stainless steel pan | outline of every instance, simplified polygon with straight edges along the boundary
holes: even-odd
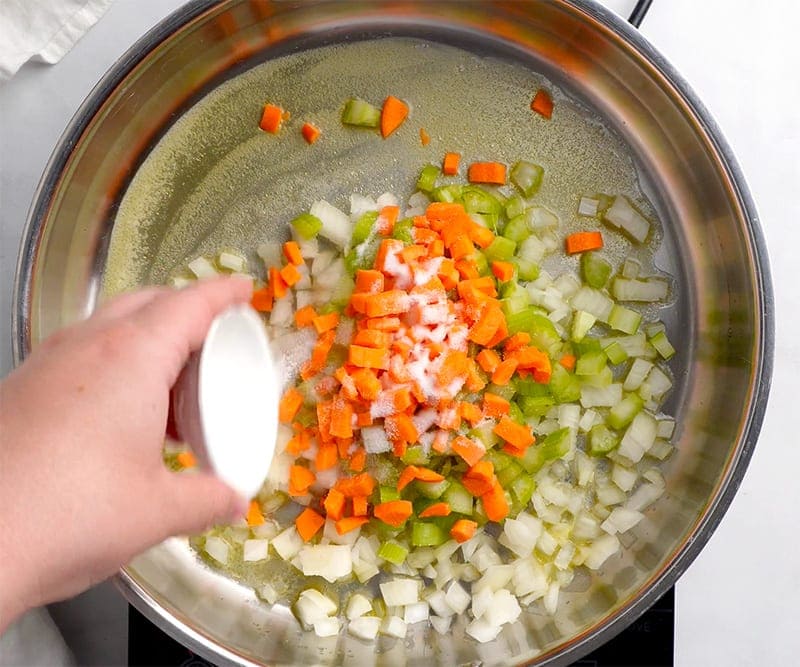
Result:
[[[622,630],[671,586],[710,537],[742,479],[763,417],[770,379],[773,332],[773,306],[767,259],[755,209],[733,155],[701,103],[671,66],[632,28],[593,2],[580,0],[541,2],[352,2],[306,3],[235,0],[220,3],[198,0],[172,15],[135,44],[100,82],[76,114],[50,159],[32,206],[18,268],[14,317],[14,351],[18,362],[51,331],[92,311],[106,270],[109,244],[122,194],[146,155],[171,124],[209,89],[266,58],[319,44],[386,35],[406,35],[454,44],[473,52],[494,54],[548,77],[578,102],[602,117],[634,154],[642,182],[663,225],[664,238],[656,262],[675,277],[677,299],[665,316],[680,345],[672,405],[682,424],[675,455],[666,468],[668,491],[630,542],[624,555],[607,564],[598,579],[568,594],[555,619],[530,613],[488,645],[477,645],[458,629],[444,637],[421,627],[404,643],[375,648],[348,637],[323,640],[301,633],[287,608],[266,608],[242,588],[199,565],[181,540],[171,540],[142,556],[118,575],[119,588],[138,609],[176,638],[219,664],[329,664],[347,660],[370,664],[541,663],[567,664]],[[170,218],[149,229],[138,263],[145,277],[170,236]],[[195,172],[187,172],[184,185],[188,193],[204,176],[202,153]],[[326,166],[309,162],[300,167],[315,180]]]

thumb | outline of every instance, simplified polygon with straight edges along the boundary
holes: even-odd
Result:
[[[248,507],[248,501],[212,474],[206,473],[186,473],[178,475],[171,474],[172,500],[167,511],[166,523],[171,535],[188,535],[200,533],[212,525],[229,522],[236,518],[245,517]]]

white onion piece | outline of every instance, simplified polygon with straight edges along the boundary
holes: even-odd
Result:
[[[650,224],[647,219],[638,212],[624,196],[618,196],[614,198],[611,206],[607,209],[603,215],[603,219],[614,227],[622,229],[640,243],[644,242],[649,232]]]
[[[471,602],[471,598],[469,594],[457,581],[451,582],[446,591],[445,598],[448,605],[456,614],[460,614],[466,611]]]
[[[465,629],[466,633],[479,642],[483,643],[488,642],[496,638],[502,628],[500,626],[492,625],[485,621],[485,619],[481,618],[472,621]]]
[[[218,272],[211,261],[206,258],[201,256],[194,259],[188,265],[189,270],[199,279],[209,279],[217,276]]]
[[[372,610],[372,605],[369,599],[361,593],[355,593],[349,599],[346,610],[346,616],[349,621],[367,614]]]
[[[453,616],[444,617],[434,616],[430,618],[431,626],[441,635],[445,635],[449,630]]]
[[[428,603],[424,601],[420,601],[412,604],[405,605],[403,621],[408,625],[412,625],[416,623],[428,620],[429,616],[429,608]]]
[[[601,528],[609,534],[624,533],[634,527],[645,516],[638,511],[621,507],[615,507],[612,511],[608,518],[601,524]]]
[[[404,606],[413,604],[419,601],[419,581],[412,579],[408,579],[396,578],[380,584],[381,593],[385,603],[388,606]]]
[[[368,616],[364,616],[348,622],[348,633],[360,639],[369,640],[375,640],[381,625],[381,619],[376,617]]]
[[[265,560],[268,556],[269,541],[266,539],[248,539],[243,544],[243,561],[256,561]]]
[[[520,615],[521,609],[517,600],[507,589],[501,589],[494,593],[491,603],[488,606],[483,617],[489,625],[501,626],[505,624],[514,622]]]
[[[223,565],[227,564],[229,556],[229,545],[221,538],[216,536],[206,537],[204,548],[206,553],[219,563]]]
[[[326,637],[338,636],[341,626],[339,618],[334,616],[333,617],[318,619],[313,622],[313,628],[316,635],[323,638]]]
[[[400,639],[405,638],[407,633],[407,624],[404,620],[397,616],[392,615],[384,618],[381,624],[380,631],[384,635]]]
[[[321,576],[331,583],[352,574],[352,566],[351,549],[346,545],[307,545],[300,550],[299,555],[301,563],[301,569],[306,576]]]
[[[340,248],[344,248],[349,242],[352,230],[350,219],[347,215],[337,208],[322,199],[313,203],[310,209],[310,213],[320,219],[322,226],[319,233]]]

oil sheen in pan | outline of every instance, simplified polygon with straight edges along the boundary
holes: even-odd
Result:
[[[655,213],[641,191],[634,162],[624,142],[585,107],[564,94],[541,75],[521,65],[489,57],[480,57],[456,47],[410,38],[385,38],[318,48],[267,61],[215,88],[172,125],[138,170],[122,200],[115,222],[104,280],[106,296],[143,284],[163,283],[173,271],[200,254],[213,254],[224,246],[246,251],[258,267],[254,250],[261,242],[285,240],[287,222],[322,197],[347,211],[350,192],[374,196],[390,190],[404,200],[412,193],[419,170],[427,163],[440,164],[444,151],[462,152],[462,166],[474,160],[530,160],[545,166],[545,179],[536,200],[559,215],[562,234],[586,227],[588,220],[576,217],[579,196],[601,192],[628,195],[652,221]],[[344,100],[355,95],[379,105],[389,93],[410,102],[410,119],[385,141],[376,131],[344,127],[339,118]],[[618,233],[605,234],[606,252],[618,259],[635,253],[650,273],[653,249],[658,247],[661,231],[656,225],[654,242],[638,250]],[[280,105],[293,115],[278,135],[265,134],[257,127],[261,109],[266,100]],[[530,111],[531,96],[542,85],[553,93],[556,111],[549,122]],[[299,129],[308,120],[322,129],[322,137],[311,147],[303,141]],[[431,144],[423,148],[418,136],[422,127],[432,136]],[[561,260],[574,266],[577,259]]]

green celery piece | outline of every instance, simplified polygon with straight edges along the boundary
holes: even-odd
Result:
[[[518,476],[523,473],[523,469],[521,465],[515,461],[511,461],[508,466],[499,471],[495,471],[500,484],[504,489],[509,487]]]
[[[446,479],[439,482],[422,482],[417,479],[414,483],[414,487],[418,492],[422,496],[429,499],[438,499],[444,494],[450,485],[449,481]]]
[[[587,453],[591,456],[598,457],[604,455],[618,447],[620,441],[619,437],[615,434],[603,424],[599,424],[592,427],[589,432],[587,439]]]
[[[559,364],[553,364],[551,378],[549,386],[554,399],[558,403],[567,403],[574,402],[580,399],[581,390],[579,380],[565,369]]]
[[[452,512],[450,515],[443,517],[433,517],[430,519],[431,523],[439,527],[444,532],[447,537],[445,540],[449,539],[449,533],[453,525],[460,517]]]
[[[580,260],[580,266],[581,272],[584,282],[595,289],[602,289],[606,284],[611,274],[612,268],[610,264],[599,256],[596,252],[589,251],[582,253]]]
[[[519,507],[520,511],[526,507],[530,501],[535,487],[535,483],[533,477],[528,474],[520,474],[511,484],[511,494],[515,502]]]
[[[465,210],[469,213],[488,214],[497,216],[503,211],[503,207],[499,199],[479,186],[463,186],[461,197]]]
[[[579,342],[583,340],[597,320],[592,314],[579,310],[574,313],[573,317],[570,337],[573,342]]]
[[[395,239],[402,241],[409,244],[413,243],[413,218],[406,218],[396,222],[393,228],[391,236]]]
[[[536,443],[527,449],[524,456],[520,460],[521,465],[529,473],[535,473],[546,463],[561,457],[569,452],[572,437],[570,428],[566,427],[552,432],[545,437],[540,443]]]
[[[483,250],[483,252],[488,262],[499,261],[509,261],[513,257],[517,247],[516,243],[502,236],[496,236],[490,245]]]
[[[437,166],[429,164],[423,168],[417,181],[416,188],[422,192],[429,193],[434,189],[436,181],[440,174],[440,170]]]
[[[507,200],[505,208],[505,214],[508,219],[512,219],[524,213],[527,204],[523,198],[519,195],[514,195]]]
[[[534,312],[531,325],[527,330],[531,337],[531,345],[536,347],[554,357],[557,353],[561,346],[562,341],[552,321],[544,315]]]
[[[616,430],[620,430],[626,427],[632,422],[634,418],[643,408],[644,402],[638,394],[630,393],[625,396],[622,401],[615,406],[611,408],[606,420],[609,425]]]
[[[353,229],[351,241],[351,246],[356,246],[367,240],[377,220],[379,215],[377,211],[367,211],[356,222]]]
[[[375,615],[379,618],[384,618],[387,613],[387,609],[385,603],[382,598],[379,596],[372,599],[372,607]]]
[[[450,485],[443,495],[443,500],[449,504],[452,512],[465,515],[471,515],[473,512],[473,497],[461,483],[454,480],[450,480]]]
[[[489,275],[491,271],[488,260],[482,251],[476,250],[469,258],[481,276]]]
[[[316,409],[313,409],[307,406],[303,406],[295,416],[294,421],[299,422],[302,426],[307,427],[317,424],[317,420]]]
[[[549,396],[522,396],[518,398],[516,402],[519,406],[526,418],[535,417],[540,417],[546,414],[555,403],[555,398]]]
[[[521,409],[513,400],[510,404],[509,418],[518,423],[523,424],[525,423],[525,417]]]
[[[365,101],[358,98],[350,98],[345,104],[341,118],[342,123],[346,124],[364,127],[377,128],[380,122],[381,110]]]
[[[574,351],[578,356],[582,355],[602,352],[602,347],[599,340],[595,338],[588,338],[573,344]]]
[[[527,397],[534,397],[551,396],[550,391],[547,385],[537,382],[528,376],[527,378],[515,378],[516,388],[516,392],[522,396]]]
[[[677,352],[668,339],[664,331],[660,331],[651,337],[649,341],[663,359],[668,360]]]
[[[540,269],[539,265],[532,261],[519,257],[515,257],[512,261],[516,268],[519,280],[528,281],[537,280],[540,274]]]
[[[510,307],[503,303],[507,327],[509,331],[509,335],[513,335],[520,332],[526,332],[530,330],[534,322],[535,313],[532,309],[528,308],[515,312],[510,312]]]
[[[516,381],[512,379],[507,385],[497,385],[493,383],[486,386],[485,391],[500,396],[506,400],[510,401],[516,393]],[[472,430],[475,431],[480,429],[478,428]]]
[[[416,465],[427,464],[429,460],[429,456],[424,451],[421,446],[414,446],[408,448],[405,453],[401,458],[402,462],[408,465]]]
[[[411,544],[418,547],[423,546],[438,546],[444,543],[448,539],[448,535],[438,524],[419,521],[414,521],[411,525],[412,530],[411,537]]]
[[[609,326],[613,329],[631,335],[637,333],[642,318],[640,313],[617,304],[614,304],[609,315],[608,322]]]
[[[601,373],[603,369],[607,367],[607,358],[604,352],[600,351],[584,353],[578,358],[575,369],[575,375],[580,376],[591,376]]]
[[[498,226],[499,216],[495,214],[491,214],[471,213],[470,216],[473,221],[493,231],[496,231]]]
[[[519,161],[512,166],[510,173],[510,180],[521,192],[526,197],[530,197],[538,191],[541,185],[544,172],[542,167],[533,163],[525,161]]]
[[[390,486],[379,486],[379,498],[381,503],[392,501],[401,499],[401,495],[399,491],[394,487]]]
[[[527,216],[523,214],[508,221],[502,232],[503,237],[516,243],[520,243],[526,239],[532,234],[528,222]]]
[[[396,565],[401,565],[405,560],[409,552],[404,546],[394,541],[386,541],[380,547],[377,555],[381,558]]]
[[[485,449],[489,450],[500,442],[499,438],[493,431],[493,425],[490,421],[486,423],[472,428],[468,433],[468,437],[481,443]],[[489,385],[486,389],[486,392],[497,393],[490,390],[493,385]],[[510,398],[506,398],[506,400],[510,400]]]
[[[495,473],[505,469],[509,465],[512,463],[512,457],[496,449],[490,449],[485,453],[484,459],[492,463],[494,468]]]
[[[453,203],[454,202],[461,202],[461,194],[464,187],[461,185],[452,184],[434,188],[431,192],[430,195],[433,201]]]
[[[628,354],[619,342],[615,341],[603,349],[611,364],[616,365],[622,363],[628,359]]]
[[[308,240],[315,238],[322,228],[323,224],[319,218],[309,213],[304,213],[294,218],[290,223],[301,238]]]
[[[608,387],[613,381],[613,373],[610,367],[606,365],[596,374],[579,376],[583,385],[588,385],[596,387]]]
[[[355,288],[355,284],[353,279],[352,274],[344,273],[334,287],[330,297],[330,303],[336,306],[339,311],[346,307]],[[355,263],[355,270],[372,267],[375,255],[371,252],[366,252],[360,261]]]

